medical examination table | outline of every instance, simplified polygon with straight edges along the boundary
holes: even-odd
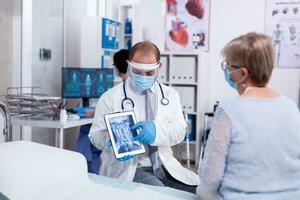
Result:
[[[74,200],[78,199],[93,200],[107,199],[112,200],[116,199],[129,200],[148,200],[169,200],[174,199],[195,200],[199,198],[195,195],[182,191],[166,187],[158,187],[118,180],[87,173],[87,165],[83,156],[78,153],[66,150],[26,141],[15,141],[17,142],[0,143],[0,193],[12,200],[33,200],[37,199],[50,200],[70,199]]]

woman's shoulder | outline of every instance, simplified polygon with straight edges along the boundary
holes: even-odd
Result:
[[[222,101],[221,101],[219,106],[225,110],[226,111],[239,110],[246,107],[252,107],[256,105],[260,105],[264,106],[265,105],[269,105],[273,104],[275,109],[279,107],[277,106],[293,109],[297,109],[298,111],[298,107],[295,102],[294,102],[286,96],[282,94],[279,94],[278,96],[270,98],[254,98],[242,97],[238,96],[229,98]]]
[[[285,106],[290,108],[291,109],[299,111],[299,108],[297,104],[289,98],[287,96],[283,95],[281,95],[281,100],[283,105],[285,105]]]
[[[233,106],[238,104],[241,100],[239,96],[234,96],[236,97],[231,97],[223,100],[221,101],[220,102],[219,107],[222,108],[226,110],[226,108],[231,108]]]

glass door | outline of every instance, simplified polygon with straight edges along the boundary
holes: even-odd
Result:
[[[64,14],[64,0],[32,0],[32,53],[31,82],[33,86],[42,88],[42,93],[52,96],[61,96],[61,69],[63,65],[64,53]],[[55,145],[55,135],[53,129],[39,128],[32,128],[31,140],[40,143],[51,145]]]
[[[0,96],[0,101],[5,100],[4,96],[6,92],[7,87],[16,86],[21,86],[21,4],[21,0],[1,0],[0,3]]]
[[[22,7],[21,0],[1,0],[0,3],[0,101],[6,101],[5,95],[8,87],[17,86],[21,86],[21,5]],[[4,137],[2,133],[4,126],[4,122],[3,113],[0,108],[0,142],[4,142]],[[14,130],[17,136],[19,135],[19,128]]]

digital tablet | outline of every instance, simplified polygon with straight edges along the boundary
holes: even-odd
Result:
[[[130,128],[131,127],[136,123],[136,118],[134,112],[135,111],[125,111],[127,112],[123,112],[108,114],[104,115],[105,121],[111,141],[112,145],[116,158],[120,158],[125,156],[128,155],[134,155],[144,153],[145,151],[143,144],[138,141],[134,141],[133,138],[137,136],[138,134],[137,130],[131,131]]]

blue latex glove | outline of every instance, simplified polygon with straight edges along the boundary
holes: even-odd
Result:
[[[85,114],[85,111],[88,110],[95,110],[95,107],[91,107],[89,106],[87,107],[77,107],[73,108],[74,112],[81,114]]]
[[[150,121],[143,121],[139,122],[133,126],[132,125],[131,130],[135,130],[136,129],[141,128],[141,130],[138,136],[134,137],[134,140],[137,141],[141,141],[145,143],[146,144],[151,144],[155,141],[156,133],[156,128],[154,122],[149,120]]]
[[[109,139],[106,144],[107,148],[111,148],[112,146],[111,140]]]
[[[116,159],[121,162],[124,161],[126,161],[130,159],[136,157],[133,155],[126,155],[126,156]],[[108,148],[111,148],[112,146],[111,140],[109,139],[106,144]]]
[[[136,157],[133,155],[126,155],[126,156],[116,159],[121,162],[124,161],[126,161],[130,159]]]

